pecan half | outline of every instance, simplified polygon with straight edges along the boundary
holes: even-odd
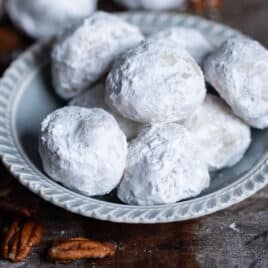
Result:
[[[190,7],[195,11],[201,12],[204,11],[205,7],[205,0],[189,0]]]
[[[13,262],[18,262],[24,260],[30,253],[33,246],[37,245],[41,242],[43,231],[43,226],[38,223],[32,220],[28,220],[16,219],[12,223],[8,229],[4,238],[2,248],[2,254],[5,259],[9,259]]]
[[[109,256],[114,256],[116,249],[116,245],[112,243],[104,242],[100,242],[89,239],[83,238],[77,237],[79,238],[73,238],[59,241],[55,242],[49,250],[49,258],[56,261],[67,262],[81,259],[90,258],[103,258]]]

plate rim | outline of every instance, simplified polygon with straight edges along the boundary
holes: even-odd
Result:
[[[19,100],[18,95],[22,93],[23,87],[17,87],[16,85],[27,73],[36,71],[34,67],[39,68],[45,63],[40,64],[36,67],[36,60],[43,55],[50,46],[51,41],[47,40],[41,43],[37,43],[24,52],[17,60],[13,62],[5,72],[0,82],[0,155],[4,164],[21,184],[47,201],[58,206],[77,214],[102,220],[125,223],[161,223],[187,220],[207,215],[223,209],[240,202],[249,197],[267,185],[268,185],[268,153],[245,175],[233,183],[208,195],[181,202],[170,204],[151,206],[135,206],[112,203],[84,196],[60,185],[48,178],[47,176],[36,170],[28,157],[24,154],[19,142],[16,140],[16,136],[12,131],[12,125],[15,121],[13,117],[16,113],[16,104]],[[220,35],[229,36],[240,34],[239,32],[227,26],[204,19],[197,16],[185,14],[177,14],[153,12],[124,12],[118,14],[129,21],[140,23],[146,21],[147,23],[156,20],[168,21],[176,23],[183,22],[190,26],[200,24],[207,30],[213,31]],[[16,96],[13,101],[11,96]]]

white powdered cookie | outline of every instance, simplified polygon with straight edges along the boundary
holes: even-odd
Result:
[[[190,54],[197,62],[197,63],[202,64],[202,63],[204,59],[209,53],[213,51],[213,47],[201,32],[197,30],[191,28],[181,27],[174,27],[166,30],[164,30],[158,33],[151,36],[151,38],[155,38],[159,39],[170,40],[174,41],[179,46],[181,46],[187,50]]]
[[[268,50],[266,49],[257,42],[243,37],[237,37],[227,41],[218,49],[207,58],[204,65],[205,74],[206,78],[221,96],[231,107],[235,114],[241,118],[253,127],[262,129],[268,127],[268,85],[267,81],[268,73]]]
[[[139,205],[150,205],[176,202],[180,200],[198,195],[203,190],[209,186],[210,180],[207,165],[199,151],[198,147],[190,133],[183,126],[173,123],[171,124],[163,124],[155,125],[145,129],[139,134],[137,138],[130,142],[127,160],[127,165],[121,182],[118,189],[118,196],[124,203]]]
[[[67,0],[7,0],[7,11],[12,21],[27,33],[31,36],[35,38],[46,38],[52,36],[56,34],[68,25],[73,23],[76,21],[86,17],[96,9],[96,0],[77,0],[73,1]]]
[[[67,107],[57,110],[46,117],[42,124],[41,134],[39,148],[40,154],[45,172],[55,180],[70,188],[90,196],[107,194],[115,188],[120,181],[126,163],[127,149],[126,137],[120,129],[116,121],[112,115],[101,109],[89,109],[78,107]]]
[[[139,132],[144,126],[144,125],[130,120],[125,118],[114,112],[106,105],[104,100],[105,90],[105,85],[102,83],[100,83],[95,86],[81,93],[69,102],[69,105],[74,106],[78,106],[88,108],[101,108],[109,112],[114,116],[118,123],[122,131],[124,132],[128,139],[132,139],[132,138],[136,137]]]
[[[143,40],[143,36],[137,27],[129,24],[118,17],[104,12],[97,12],[83,21],[81,25],[77,28],[66,31],[59,39],[52,52],[52,71],[54,87],[58,95],[65,99],[69,99],[79,94],[82,90],[86,89],[108,72],[114,60],[126,50],[136,45]]]
[[[207,161],[211,171],[221,169],[225,167],[229,167],[234,165],[241,160],[249,146],[251,141],[251,132],[249,126],[247,125],[233,114],[229,107],[218,97],[208,94],[204,102],[191,118],[186,121],[185,126],[192,134],[199,145],[203,156]]]
[[[171,41],[161,40],[148,39],[142,42],[136,47],[127,51],[122,57],[117,60],[108,76],[106,83],[106,92],[105,101],[111,108],[123,116],[132,120],[143,123],[155,123],[183,121],[197,109],[203,101],[205,97],[206,91],[204,79],[201,69],[195,61],[185,49],[178,47],[176,43]]]

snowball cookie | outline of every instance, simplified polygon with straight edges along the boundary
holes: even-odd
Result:
[[[118,2],[129,8],[134,9],[139,9],[139,8],[151,10],[164,10],[181,7],[185,2],[185,0],[141,0],[117,0],[117,2]]]
[[[55,45],[52,54],[52,74],[55,89],[59,96],[65,99],[69,99],[75,96],[99,79],[108,71],[114,59],[126,50],[138,44],[143,38],[143,36],[137,27],[129,24],[116,16],[101,12],[97,12],[83,21],[79,27],[65,32]]]
[[[213,49],[212,45],[209,42],[201,32],[197,30],[189,28],[183,27],[176,27],[165,30],[153,35],[152,38],[159,38],[169,40],[171,40],[175,42],[180,46],[184,47],[199,64],[203,64],[202,63],[204,59]]]
[[[12,21],[27,33],[31,36],[35,38],[44,38],[49,37],[56,34],[67,25],[87,16],[91,13],[96,9],[96,0],[78,0],[74,1],[66,0],[20,0],[7,0],[7,11]]]
[[[241,160],[249,146],[251,141],[251,135],[249,126],[247,125],[234,115],[230,109],[219,97],[208,94],[204,102],[191,118],[186,121],[185,126],[192,134],[199,145],[203,156],[207,161],[211,171],[221,169],[225,167],[229,167],[234,165]]]
[[[105,89],[104,83],[99,83],[93,87],[89,90],[86,90],[81,93],[69,102],[69,105],[73,106],[77,106],[89,108],[101,108],[111,113],[114,117],[118,123],[122,131],[124,132],[128,139],[130,139],[136,137],[138,133],[144,126],[143,124],[140,124],[133,121],[127,119],[114,112],[113,113],[107,105],[106,105],[104,101]]]
[[[117,186],[120,181],[126,163],[127,147],[126,137],[122,132],[112,115],[101,109],[89,109],[78,107],[67,107],[59,109],[48,115],[42,123],[41,135],[39,149],[44,169],[48,175],[57,181],[68,187],[90,196],[107,194]]]
[[[150,205],[176,202],[180,200],[198,195],[201,191],[209,186],[210,181],[210,177],[208,172],[207,163],[203,161],[197,145],[196,145],[192,136],[185,127],[175,123],[169,124],[158,124],[145,129],[139,134],[137,138],[130,142],[126,168],[121,182],[118,189],[118,196],[124,203],[139,205]]]
[[[123,116],[132,120],[143,123],[175,122],[184,120],[195,111],[203,101],[206,93],[204,78],[201,69],[187,51],[182,48],[177,46],[175,42],[163,40],[147,39],[134,48],[127,51],[121,58],[117,60],[107,78],[106,83],[106,94],[105,99],[107,104],[113,109]]]
[[[243,37],[236,37],[228,40],[218,49],[207,58],[204,65],[205,75],[208,81],[218,92],[221,96],[231,107],[236,115],[241,118],[253,127],[262,129],[268,127],[268,85],[267,81],[268,75],[268,50],[267,50],[257,42]]]

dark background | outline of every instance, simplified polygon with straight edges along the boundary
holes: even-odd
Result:
[[[75,215],[47,203],[20,186],[16,182],[4,167],[0,164],[0,180],[11,180],[10,186],[12,190],[10,198],[17,203],[35,205],[38,209],[37,219],[45,226],[44,242],[36,248],[25,262],[12,265],[11,263],[0,260],[0,268],[13,267],[128,267],[145,267],[228,267],[268,267],[268,187],[251,198],[237,205],[218,213],[192,221],[177,223],[153,225],[137,225],[117,224],[90,219]],[[215,19],[236,28],[260,41],[268,48],[268,0],[225,0],[222,9],[218,12],[202,12],[197,14]],[[99,260],[84,260],[69,264],[55,264],[48,261],[46,257],[47,248],[55,238],[83,236],[101,240],[112,240],[118,244],[119,249],[115,257]],[[18,55],[20,51],[28,47],[33,41],[11,25],[7,18],[0,23],[0,73],[6,68],[10,60]],[[100,1],[100,8],[111,11],[122,11],[123,7],[118,7],[108,0]],[[5,214],[0,213],[0,227],[4,226],[9,219]],[[231,228],[235,222],[237,230]],[[192,9],[190,12],[195,13]]]

